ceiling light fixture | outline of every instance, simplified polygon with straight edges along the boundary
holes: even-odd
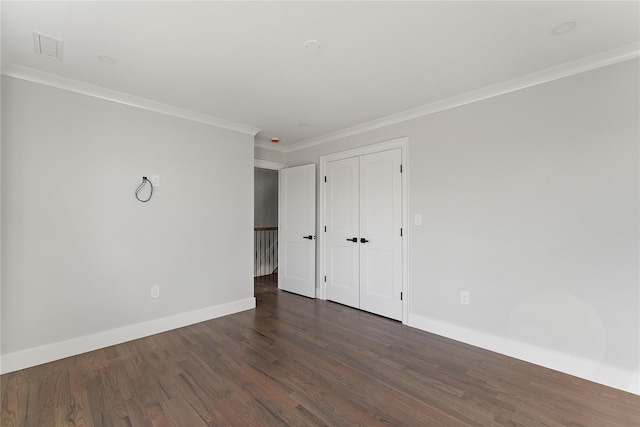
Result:
[[[275,144],[279,143],[279,141],[280,141],[278,137],[272,137],[270,140],[271,142]]]
[[[113,65],[117,63],[117,60],[114,58],[109,56],[103,55],[98,55],[96,56],[98,60],[106,64]]]
[[[322,47],[321,43],[317,40],[309,40],[304,43],[305,50],[306,49],[309,51],[319,51]]]
[[[573,21],[569,21],[558,25],[551,30],[550,33],[552,36],[556,36],[565,34],[571,31],[575,28],[577,24]]]

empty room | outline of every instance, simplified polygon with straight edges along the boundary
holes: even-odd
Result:
[[[194,1],[1,1],[0,274],[0,426],[59,426],[640,426],[640,1]]]

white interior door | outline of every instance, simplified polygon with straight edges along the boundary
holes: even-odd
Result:
[[[278,258],[279,262],[278,273],[278,287],[283,290],[309,297],[315,297],[315,207],[316,199],[315,164],[301,166],[283,169],[279,170],[279,217]]]
[[[359,157],[354,157],[327,163],[326,168],[325,198],[325,218],[327,219],[325,235],[325,255],[326,295],[327,299],[359,309],[359,209]]]
[[[402,321],[402,253],[402,203],[401,148],[371,154],[327,162],[325,169],[326,175],[324,217],[326,222],[324,264],[326,279],[326,297],[330,300]]]
[[[360,309],[398,320],[402,320],[402,201],[401,148],[367,155],[360,157]]]

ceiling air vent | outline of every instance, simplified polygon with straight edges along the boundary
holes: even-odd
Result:
[[[54,60],[62,61],[63,47],[63,41],[34,31],[33,34],[34,45],[34,49],[36,54],[41,55]]]

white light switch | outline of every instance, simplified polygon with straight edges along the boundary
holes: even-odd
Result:
[[[151,175],[151,182],[154,187],[159,187],[160,185],[160,177],[157,175]]]
[[[422,224],[422,216],[420,214],[416,214],[414,217],[414,225],[419,226],[423,225]]]

